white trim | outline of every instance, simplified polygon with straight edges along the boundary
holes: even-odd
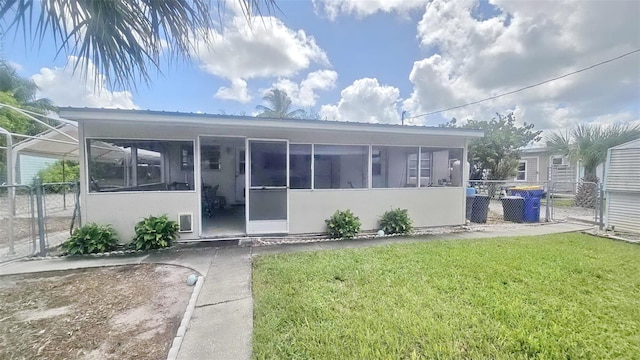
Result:
[[[372,180],[373,176],[372,171],[372,158],[373,154],[372,153],[372,149],[373,145],[369,144],[368,151],[368,161],[367,180],[367,189],[372,189]]]
[[[528,161],[529,160],[525,160],[521,159],[519,160],[518,161],[518,166],[516,175],[514,179],[514,181],[521,182],[527,182]],[[519,178],[518,180],[518,173],[522,172],[518,170],[520,163],[524,163],[525,164],[524,175],[524,179],[520,180]]]
[[[84,180],[87,191],[86,194],[90,196],[98,194],[109,194],[154,193],[177,193],[181,192],[188,193],[193,193],[198,191],[195,188],[191,190],[150,190],[142,191],[138,190],[116,191],[92,192],[90,186],[89,165],[88,167],[89,158],[85,155],[87,154],[86,149],[87,149],[89,140],[106,140],[127,141],[131,140],[136,141],[156,141],[179,142],[190,142],[194,148],[194,163],[195,161],[196,139],[162,139],[140,138],[125,138],[103,137],[80,137],[84,140],[84,144],[79,148],[83,148],[85,163],[86,175]],[[195,174],[195,162],[194,165],[194,188],[196,183]]]
[[[187,113],[134,110],[75,108],[59,108],[59,115],[66,119],[82,122],[121,121],[131,124],[139,123],[144,124],[150,123],[175,125],[176,123],[183,124],[200,124],[208,126],[222,126],[241,129],[248,128],[261,128],[313,130],[319,130],[345,132],[365,132],[391,134],[406,134],[452,136],[469,137],[483,137],[485,133],[481,130],[418,126],[408,126],[335,121],[303,120],[260,118],[241,116],[227,116],[204,114],[193,114]]]
[[[247,167],[245,172],[247,181],[247,188],[245,213],[246,221],[246,234],[251,235],[277,233],[281,233],[285,234],[289,233],[290,205],[290,199],[289,194],[290,188],[289,175],[289,139],[284,139],[246,138],[246,150],[245,154],[248,156]],[[284,189],[286,198],[286,220],[255,220],[251,221],[249,217],[251,196],[251,178],[252,174],[251,169],[252,167],[250,153],[251,153],[250,142],[261,142],[284,143],[286,151],[285,154],[286,159],[285,172],[285,176],[286,182],[284,187],[280,186],[268,187],[259,186],[258,188]]]

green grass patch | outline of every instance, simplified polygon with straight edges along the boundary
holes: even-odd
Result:
[[[361,249],[261,256],[255,259],[253,276],[254,306],[254,357],[258,359],[347,359],[482,358],[505,359],[546,358],[581,359],[634,358],[640,353],[640,246],[578,234],[561,234],[549,236],[477,240],[439,241]]]
[[[550,204],[553,204],[554,206],[565,207],[571,207],[575,206],[575,202],[573,198],[556,198],[552,200]],[[542,205],[545,205],[547,200],[545,199],[541,201]]]

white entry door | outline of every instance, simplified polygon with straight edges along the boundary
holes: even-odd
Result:
[[[246,186],[245,173],[246,175],[245,151],[245,147],[236,147],[236,163],[235,186],[235,202],[239,204],[244,204],[246,200],[246,192],[245,190]]]
[[[248,139],[247,146],[249,158],[248,179],[248,195],[246,217],[247,215],[247,234],[275,234],[288,233],[288,205],[289,169],[288,140],[254,140]]]

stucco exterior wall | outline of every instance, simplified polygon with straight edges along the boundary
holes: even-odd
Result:
[[[143,218],[151,215],[155,216],[167,214],[170,220],[177,221],[177,214],[183,212],[193,212],[193,223],[194,233],[181,233],[181,239],[199,239],[198,231],[200,224],[197,210],[199,206],[198,194],[194,191],[174,191],[172,192],[139,192],[117,193],[90,193],[85,197],[83,213],[87,216],[83,218],[83,223],[94,222],[101,224],[111,224],[117,232],[121,242],[127,243],[134,237],[134,225]]]
[[[362,230],[372,230],[378,228],[378,219],[386,211],[397,207],[407,209],[416,227],[455,225],[464,224],[464,206],[465,194],[463,188],[431,187],[427,188],[352,190],[300,190],[290,191],[290,233],[322,232],[326,230],[324,220],[328,218],[337,210],[344,210],[349,209],[360,218],[362,225]]]

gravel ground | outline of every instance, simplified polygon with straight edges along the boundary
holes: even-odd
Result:
[[[112,267],[0,277],[0,359],[162,359],[166,357],[184,312],[193,288],[186,285],[185,278],[194,271],[181,267],[145,264],[146,265]]]

